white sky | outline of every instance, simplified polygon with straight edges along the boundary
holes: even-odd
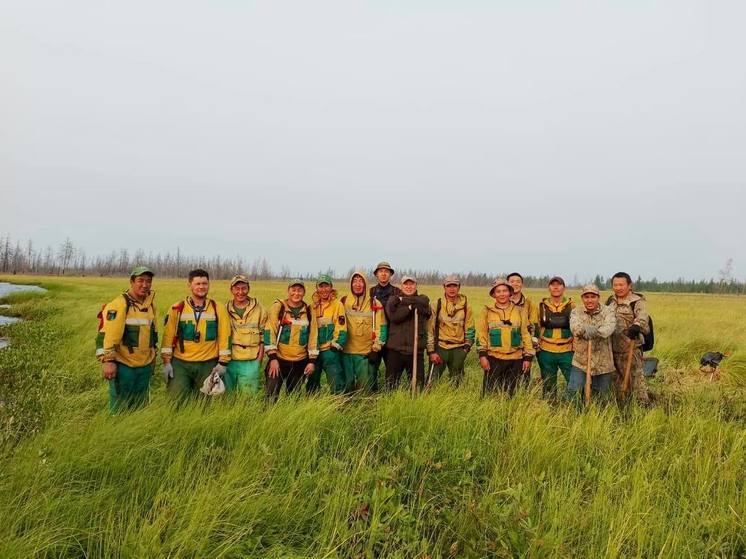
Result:
[[[386,258],[396,267],[493,272],[510,270],[584,277],[624,270],[650,278],[711,277],[732,256],[736,276],[746,278],[746,259],[742,257],[746,192],[746,1],[727,1],[523,2],[425,1],[331,2],[239,1],[28,2],[0,4],[0,233],[55,246],[68,235],[91,255],[121,248],[222,255],[265,256],[276,269],[286,264],[295,273],[367,265]]]

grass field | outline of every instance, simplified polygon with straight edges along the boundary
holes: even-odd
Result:
[[[341,402],[330,397],[285,399],[269,409],[259,400],[221,401],[175,410],[166,399],[159,374],[154,378],[151,405],[134,413],[111,418],[106,412],[106,390],[93,355],[96,315],[101,305],[126,287],[126,280],[91,278],[1,278],[0,281],[41,284],[49,293],[12,295],[10,313],[27,320],[0,330],[13,344],[0,352],[0,414],[3,453],[0,464],[0,557],[727,557],[746,557],[746,297],[651,294],[647,299],[656,324],[656,355],[661,361],[659,376],[650,386],[657,399],[653,409],[594,407],[584,412],[542,401],[535,389],[513,398],[480,398],[481,375],[473,355],[468,358],[466,384],[457,391],[441,384],[429,395],[412,399],[405,393]],[[730,351],[718,383],[698,373],[698,358],[705,350]],[[185,281],[155,279],[156,300],[161,311],[185,293]],[[251,292],[267,306],[284,292],[284,284],[256,285]],[[488,301],[487,288],[465,288],[475,308]],[[227,282],[213,282],[212,294],[221,301],[228,297]],[[426,287],[420,291],[437,297],[439,287]]]

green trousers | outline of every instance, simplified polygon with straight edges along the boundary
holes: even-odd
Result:
[[[345,379],[345,392],[350,392],[358,390],[368,393],[372,392],[374,379],[378,369],[378,364],[374,364],[369,361],[366,355],[349,354],[345,353],[342,356],[342,362]]]
[[[237,391],[243,393],[248,393],[254,395],[259,393],[260,389],[260,363],[258,359],[252,360],[231,360],[228,364],[224,380],[226,388],[226,392],[232,392]]]
[[[434,365],[430,364],[426,372],[426,383],[429,377],[430,369],[433,371],[432,378],[433,384],[439,379],[447,367],[452,382],[455,386],[459,385],[463,379],[464,373],[464,363],[468,353],[461,347],[450,349],[445,349],[439,346],[436,351],[443,361],[442,365]]]
[[[314,372],[308,378],[306,384],[307,392],[312,393],[317,392],[320,388],[322,370],[326,372],[327,380],[332,394],[342,394],[345,389],[345,381],[340,352],[332,349],[320,351],[316,364]]]
[[[567,384],[569,384],[574,352],[572,351],[557,353],[546,351],[539,351],[537,355],[537,359],[539,366],[542,380],[543,394],[555,394],[557,389],[558,370],[561,372]]]
[[[117,362],[117,369],[115,378],[109,380],[109,409],[111,413],[129,409],[135,409],[142,406],[148,402],[150,380],[153,374],[154,366],[152,363],[141,367],[131,367]]]
[[[167,391],[170,396],[179,399],[185,399],[191,396],[197,396],[202,394],[199,391],[207,377],[218,362],[217,358],[206,361],[194,362],[184,361],[173,357],[172,362],[174,376],[169,381],[167,387]]]

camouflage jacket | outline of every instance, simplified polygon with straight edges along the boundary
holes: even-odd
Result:
[[[570,317],[570,328],[574,337],[574,353],[572,365],[585,371],[587,366],[588,343],[591,343],[591,374],[595,376],[600,374],[609,373],[615,370],[613,358],[611,336],[615,330],[616,322],[613,310],[609,306],[600,305],[596,311],[590,313],[582,305],[572,310]],[[590,341],[586,338],[585,328],[589,325],[595,326],[598,330],[598,334]]]
[[[645,298],[640,294],[631,292],[623,299],[619,299],[615,296],[611,297],[608,302],[608,307],[615,313],[616,319],[616,328],[612,338],[612,348],[614,353],[626,353],[629,349],[630,340],[625,334],[628,328],[633,324],[639,325],[643,334],[649,334],[649,317]],[[638,346],[642,346],[642,335],[634,342]],[[634,302],[634,313],[632,308]]]

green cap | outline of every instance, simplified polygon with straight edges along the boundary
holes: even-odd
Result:
[[[136,266],[131,272],[130,277],[137,277],[143,275],[147,275],[154,276],[154,273],[148,268],[144,266]]]
[[[330,286],[334,284],[333,283],[331,276],[330,276],[326,274],[321,274],[317,279],[316,283],[316,287],[323,283],[328,283]]]
[[[288,284],[288,288],[295,286],[300,286],[304,288],[305,290],[305,284],[303,280],[299,279],[292,279]]]

